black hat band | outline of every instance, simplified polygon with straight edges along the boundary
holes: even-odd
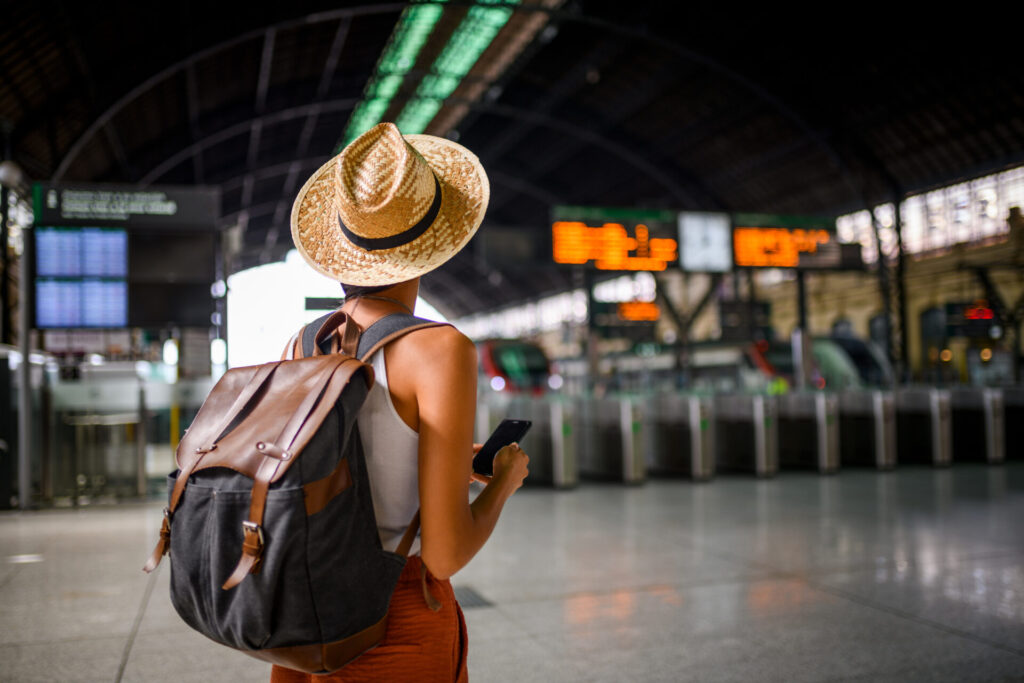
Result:
[[[435,174],[434,176],[435,184],[433,201],[426,213],[415,225],[399,233],[385,237],[375,238],[362,237],[349,230],[338,214],[338,224],[345,237],[353,244],[368,251],[374,251],[394,248],[410,243],[425,233],[430,226],[434,223],[440,211],[442,196],[441,187]]]

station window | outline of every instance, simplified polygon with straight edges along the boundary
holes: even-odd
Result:
[[[900,204],[900,214],[904,251],[910,255],[945,249],[960,243],[976,244],[1003,238],[1010,231],[1006,220],[1011,206],[1024,207],[1024,166],[1011,170],[909,197]],[[871,214],[865,210],[837,217],[837,229],[841,240],[861,243],[864,261],[871,264],[877,261],[878,251]],[[894,226],[894,205],[890,203],[874,207],[874,219],[878,226],[882,252],[888,257],[894,257],[896,252],[896,238]]]

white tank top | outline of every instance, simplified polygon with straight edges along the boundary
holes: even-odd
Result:
[[[369,361],[374,368],[375,383],[357,417],[357,421],[364,449],[375,515],[382,544],[385,550],[394,551],[419,507],[418,490],[418,434],[404,422],[395,409],[390,394],[383,349],[376,351]],[[416,537],[409,554],[414,555],[420,553],[420,538]]]

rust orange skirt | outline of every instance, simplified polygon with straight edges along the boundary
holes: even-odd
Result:
[[[426,683],[465,683],[469,681],[466,665],[467,635],[464,619],[449,580],[439,581],[427,572],[427,580],[430,591],[442,605],[437,613],[428,609],[423,595],[420,572],[421,560],[418,555],[409,558],[391,599],[386,633],[381,643],[335,673],[323,675],[314,675],[274,666],[271,673],[271,683],[350,683],[380,681],[416,681]]]

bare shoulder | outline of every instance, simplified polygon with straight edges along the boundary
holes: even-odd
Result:
[[[469,338],[453,326],[444,325],[414,331],[395,341],[389,349],[389,364],[393,356],[395,361],[415,371],[415,375],[434,375],[439,372],[443,373],[471,371],[475,374],[477,360],[475,344]]]

